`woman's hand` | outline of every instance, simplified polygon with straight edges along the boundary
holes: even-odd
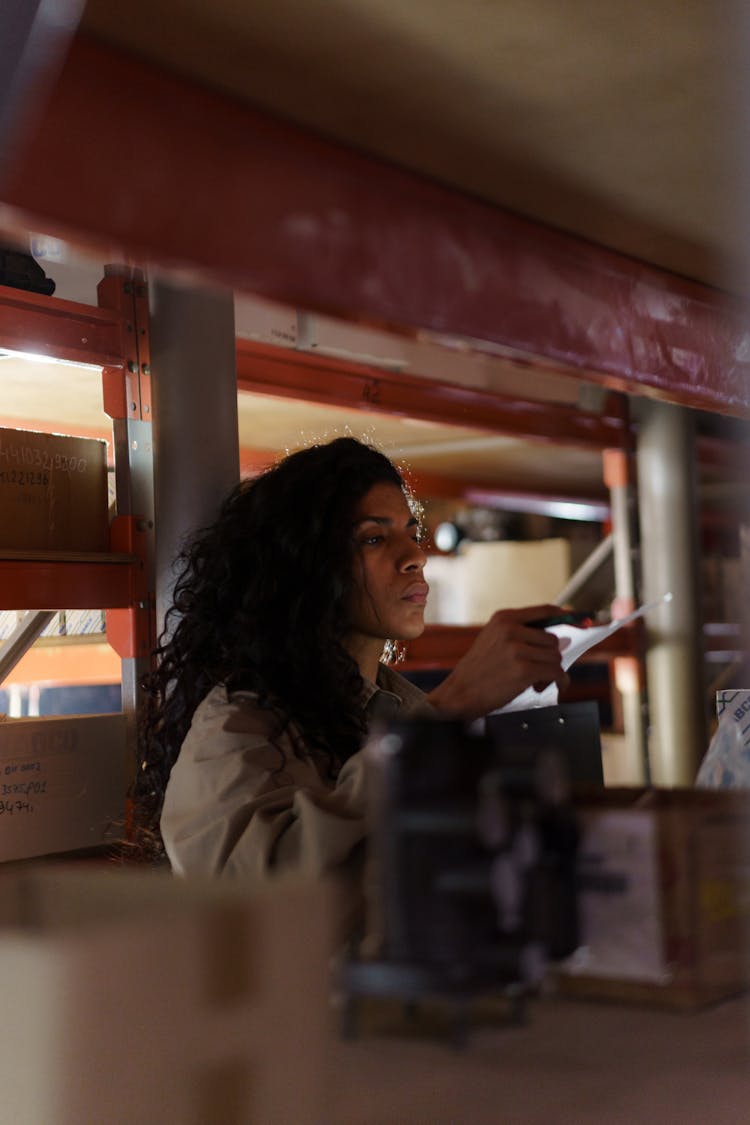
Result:
[[[503,706],[532,684],[539,692],[554,681],[562,689],[569,681],[561,665],[561,640],[542,628],[530,626],[528,622],[563,612],[558,606],[542,605],[532,607],[496,612],[483,628],[474,642],[449,675],[428,697],[437,710],[447,715],[473,719]]]

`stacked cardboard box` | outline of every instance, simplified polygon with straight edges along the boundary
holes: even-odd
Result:
[[[127,782],[126,716],[122,713],[89,716],[4,719],[0,722],[0,862],[98,846],[111,835],[122,836]]]
[[[52,550],[86,552],[108,550],[108,495],[106,443],[99,440],[11,429],[0,429],[0,550]]]
[[[570,543],[562,538],[526,542],[504,541],[463,543],[456,556],[430,556],[424,571],[431,588],[425,619],[430,623],[465,625],[484,624],[497,609],[518,607],[553,602],[571,574]]]
[[[568,994],[647,1002],[682,1008],[700,1007],[747,988],[750,976],[750,792],[613,789],[587,797],[579,809],[583,831],[581,868],[592,884],[581,895],[582,946],[560,972],[560,988]]]

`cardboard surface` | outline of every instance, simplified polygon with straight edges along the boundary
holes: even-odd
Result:
[[[5,978],[4,1000],[13,1022],[0,1056],[0,1082],[4,1092],[1,1119],[17,1125],[57,1125],[157,1123],[185,1125],[319,1124],[322,1120],[329,1030],[327,995],[330,950],[330,901],[326,885],[281,879],[255,889],[244,883],[175,880],[167,874],[115,868],[82,873],[80,868],[0,875],[0,952]]]
[[[563,539],[549,539],[527,542],[505,541],[463,543],[457,556],[429,556],[424,573],[431,587],[425,618],[428,623],[455,624],[459,625],[484,624],[495,611],[501,608],[515,608],[553,602],[571,574],[570,543]]]
[[[10,429],[0,429],[0,549],[103,551],[108,549],[108,507],[106,443],[100,440]]]
[[[121,713],[103,715],[3,720],[0,724],[0,862],[97,846],[106,840],[110,830],[121,833],[124,820],[126,781],[126,716]]]
[[[584,944],[561,971],[562,988],[575,994],[653,1002],[683,1007],[702,1006],[750,986],[750,794],[718,790],[604,790],[598,797],[590,796],[581,809],[582,834],[581,870],[623,882],[623,891],[582,890],[581,911]]]
[[[570,542],[564,539],[549,539],[527,542],[505,541],[467,544],[463,553],[464,568],[462,578],[466,586],[468,622],[483,623],[499,608],[514,608],[554,601],[570,576]]]

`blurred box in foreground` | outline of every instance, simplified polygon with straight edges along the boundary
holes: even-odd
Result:
[[[120,713],[87,716],[5,719],[0,722],[0,862],[99,846],[113,833],[119,836],[123,830],[127,781],[126,716]]]
[[[559,972],[560,989],[567,994],[651,1003],[685,1009],[701,1007],[745,989],[750,981],[750,794],[726,791],[609,789],[586,797],[578,806],[582,828],[581,873],[590,881],[580,894],[582,946]]]
[[[102,440],[11,429],[0,429],[0,549],[25,550],[106,551],[109,545],[106,443]]]
[[[9,1021],[0,1060],[0,1086],[3,1091],[2,1120],[18,1125],[159,1122],[170,1125],[244,1125],[251,1122],[317,1125],[324,1120],[323,1095],[329,1025],[327,995],[330,942],[327,887],[295,880],[275,882],[256,891],[243,884],[179,881],[167,875],[120,869],[82,873],[80,868],[0,875],[0,952],[4,973],[4,1001]]]

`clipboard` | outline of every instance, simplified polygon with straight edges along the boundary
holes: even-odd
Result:
[[[528,770],[542,751],[551,748],[564,756],[570,781],[574,785],[603,785],[603,774],[598,704],[594,701],[583,701],[552,706],[489,714],[486,718],[486,733],[490,740],[495,758],[501,769]]]

